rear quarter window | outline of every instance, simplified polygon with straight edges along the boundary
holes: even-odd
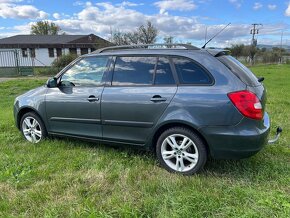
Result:
[[[213,83],[213,81],[205,69],[201,66],[192,60],[188,58],[180,57],[175,57],[173,58],[172,58],[179,80],[179,84],[184,84],[209,85]]]
[[[258,81],[257,77],[245,66],[236,59],[233,57],[229,55],[221,55],[223,56],[218,56],[217,59],[221,62],[234,74],[243,82],[247,85],[252,86],[259,86],[260,84]]]

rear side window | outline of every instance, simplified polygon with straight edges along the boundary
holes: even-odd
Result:
[[[199,65],[193,61],[187,58],[177,57],[171,59],[173,60],[177,72],[180,84],[196,84],[200,85],[207,84],[211,84],[212,82],[211,78],[210,77],[206,71]]]
[[[155,82],[154,84],[158,85],[158,84],[162,85],[175,84],[175,82],[171,69],[170,64],[168,59],[163,57],[159,57],[158,60],[156,68],[155,78]]]
[[[219,60],[233,73],[243,82],[247,85],[252,86],[259,86],[260,84],[258,81],[257,77],[246,67],[236,59],[229,55],[223,55],[216,58]]]
[[[153,84],[153,78],[156,62],[156,57],[117,57],[116,59],[113,77],[112,85],[149,85]]]

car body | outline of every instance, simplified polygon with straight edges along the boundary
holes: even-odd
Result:
[[[15,123],[29,141],[38,142],[47,135],[68,136],[84,139],[100,141],[106,143],[126,144],[147,149],[155,149],[162,165],[170,171],[191,174],[199,171],[206,161],[207,156],[219,159],[232,158],[238,159],[249,157],[260,151],[266,143],[270,128],[269,116],[265,110],[266,98],[266,91],[263,85],[252,72],[223,50],[215,49],[199,49],[195,47],[186,45],[177,45],[173,47],[152,47],[148,46],[137,47],[115,47],[103,49],[91,54],[81,56],[65,68],[45,85],[30,91],[16,98],[14,106]],[[184,159],[188,166],[185,170],[183,165],[178,158],[188,154],[188,158]],[[35,132],[32,127],[34,119],[41,124]],[[190,151],[194,154],[198,163],[191,164]],[[30,119],[23,119],[24,115],[30,113]],[[182,146],[188,150],[183,154]],[[37,138],[40,128],[42,135]],[[186,142],[191,148],[185,147]]]

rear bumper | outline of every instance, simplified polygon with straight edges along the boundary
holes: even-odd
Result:
[[[270,122],[269,117],[267,113],[265,113],[263,121],[257,121],[244,118],[240,123],[235,126],[233,126],[203,127],[200,131],[206,139],[209,146],[211,156],[216,159],[240,159],[249,157],[255,154],[261,150],[267,142],[270,129]]]

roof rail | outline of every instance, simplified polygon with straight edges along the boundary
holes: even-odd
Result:
[[[146,49],[176,49],[195,50],[199,50],[200,48],[187,44],[138,44],[134,45],[130,45],[114,46],[107,47],[99,49],[91,53],[97,54],[95,53],[102,53],[102,52],[115,50],[122,49],[139,49],[137,48]]]

